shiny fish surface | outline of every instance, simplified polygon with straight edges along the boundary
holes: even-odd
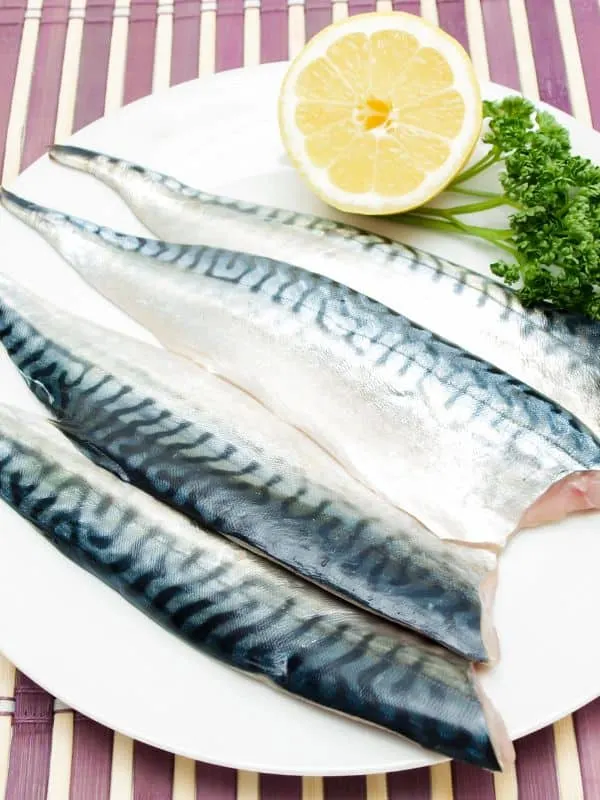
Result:
[[[501,722],[478,688],[472,666],[462,658],[348,605],[224,539],[194,525],[188,519],[89,461],[72,447],[48,421],[1,406],[0,411],[0,496],[62,553],[112,587],[143,612],[199,650],[291,694],[402,735],[437,752],[493,770],[512,761],[512,749]]]
[[[5,192],[2,199],[6,207],[44,236],[89,283],[152,332],[168,348],[197,361],[246,390],[281,417],[301,429],[338,459],[349,472],[443,538],[502,545],[536,502],[554,484],[573,474],[600,468],[600,449],[594,437],[570,414],[505,373],[431,333],[379,303],[329,279],[279,261],[214,248],[170,244],[124,234],[41,207]],[[580,489],[572,493],[576,506]]]
[[[600,437],[600,325],[583,317],[541,309],[524,309],[512,291],[493,280],[437,257],[343,223],[295,212],[248,203],[196,190],[170,177],[122,160],[79,148],[57,146],[50,152],[55,161],[91,174],[117,191],[144,225],[160,238],[169,241],[229,248],[286,261],[341,282],[379,301],[417,323],[505,371],[566,408]]]
[[[94,325],[47,304],[7,278],[0,278],[0,340],[37,398],[50,409],[65,432],[94,460],[193,518],[200,523],[233,538],[349,600],[414,629],[479,662],[495,655],[497,646],[489,615],[495,580],[496,554],[442,542],[413,518],[388,505],[346,475],[322,450],[239,390],[189,362],[160,349]]]

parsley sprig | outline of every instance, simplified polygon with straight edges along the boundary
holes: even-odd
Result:
[[[491,243],[503,252],[503,258],[491,264],[492,272],[513,287],[525,306],[548,302],[559,309],[582,313],[600,321],[600,167],[588,160],[572,153],[568,133],[549,113],[538,110],[528,101],[515,95],[496,102],[485,101],[483,111],[486,124],[483,140],[490,147],[481,159],[464,171],[447,187],[447,191],[469,197],[464,204],[443,208],[425,206],[398,217],[401,222],[442,231],[476,236]],[[509,208],[508,227],[500,228],[472,224],[471,215],[501,206]],[[488,192],[469,187],[470,180],[493,168],[500,169],[498,191]]]

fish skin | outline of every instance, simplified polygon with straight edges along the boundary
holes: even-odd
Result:
[[[531,506],[554,484],[573,473],[600,468],[600,447],[587,428],[566,411],[507,374],[442,339],[382,305],[336,282],[285,263],[214,248],[168,244],[121,233],[42,207],[4,191],[0,200],[8,209],[44,236],[92,286],[155,334],[166,347],[203,364],[249,392],[283,418],[305,431],[366,485],[412,515],[442,538],[502,546]]]
[[[486,708],[470,663],[421,638],[348,605],[219,536],[203,530],[178,513],[88,461],[47,421],[0,405],[0,497],[28,521],[59,551],[106,583],[152,619],[203,652],[291,694],[397,733],[440,753],[493,771],[500,768],[499,756],[508,764],[514,755],[506,733],[491,708]],[[492,725],[498,742],[491,740]]]
[[[502,369],[570,411],[600,438],[600,324],[581,316],[559,312],[549,308],[525,309],[511,289],[486,276],[388,238],[346,224],[311,215],[246,202],[197,190],[175,179],[124,160],[80,148],[56,145],[49,154],[55,162],[91,174],[117,192],[151,233],[166,241],[230,248],[272,258],[284,255],[288,262],[329,277],[379,301],[423,327]]]
[[[304,577],[387,618],[403,624],[478,662],[496,658],[497,642],[490,618],[497,557],[494,553],[443,542],[408,515],[393,508],[347,476],[322,450],[246,395],[187,360],[69,314],[50,305],[6,277],[0,275],[0,341],[34,394],[56,417],[61,428],[93,460],[208,527],[266,555]]]

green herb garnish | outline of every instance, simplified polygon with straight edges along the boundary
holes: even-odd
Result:
[[[482,140],[491,146],[485,156],[463,172],[447,187],[447,191],[468,196],[469,202],[448,208],[425,206],[397,217],[401,222],[442,231],[476,236],[491,243],[506,253],[505,258],[491,264],[491,271],[513,287],[524,306],[547,302],[562,310],[579,312],[600,321],[600,167],[588,160],[572,154],[568,133],[549,113],[536,110],[532,103],[518,96],[512,96],[497,102],[484,102],[483,114],[488,123]],[[505,205],[511,210],[507,228],[484,227],[466,222],[463,217]],[[465,186],[468,180],[500,165],[498,192],[486,192]]]

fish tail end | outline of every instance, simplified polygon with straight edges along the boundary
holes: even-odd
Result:
[[[50,219],[51,210],[26,199],[4,188],[0,188],[0,204],[15,217],[36,230],[41,230]]]
[[[49,151],[49,155],[50,159],[59,164],[65,166],[81,171],[90,172],[94,162],[101,154],[97,152],[83,148],[67,145],[53,145]]]
[[[45,210],[44,208],[10,191],[3,187],[0,187],[0,203],[9,211],[18,217],[31,222],[31,215]]]
[[[491,665],[497,662],[500,656],[500,649],[499,638],[493,620],[493,611],[494,603],[497,587],[498,578],[497,567],[488,572],[480,585],[479,592],[481,604],[481,636],[487,658],[481,660]]]
[[[471,665],[470,669],[475,692],[483,710],[491,746],[489,756],[481,766],[492,771],[505,771],[515,762],[515,749],[502,718],[485,693],[479,682],[479,672],[481,668],[475,665]]]

